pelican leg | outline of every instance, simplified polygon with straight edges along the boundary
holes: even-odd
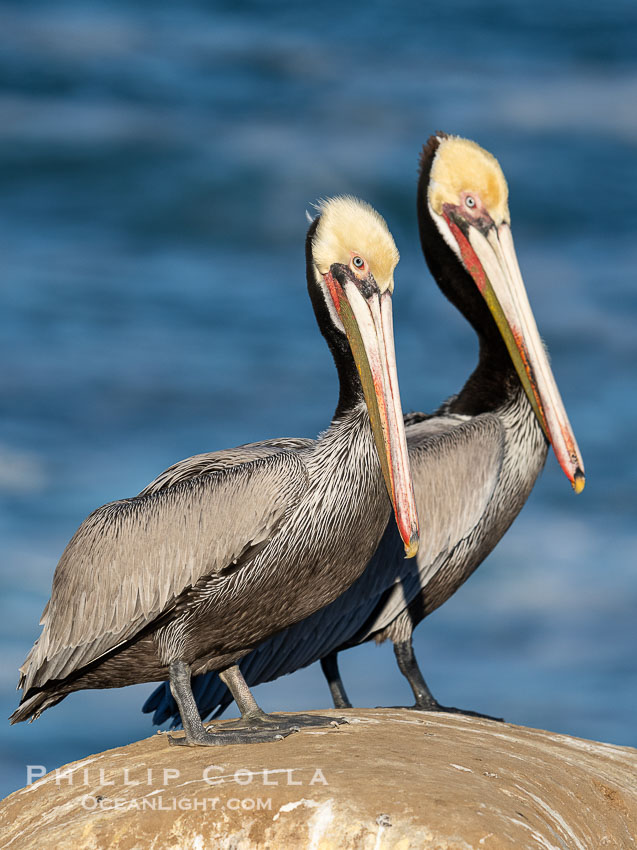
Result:
[[[441,711],[445,710],[435,699],[427,685],[417,663],[413,649],[411,636],[408,640],[394,643],[393,646],[396,659],[401,672],[409,682],[415,697],[416,702],[412,708],[416,710]]]
[[[441,705],[435,698],[428,687],[420,670],[413,649],[411,635],[408,640],[394,643],[394,652],[400,670],[410,684],[416,700],[415,705],[408,707],[412,710],[445,712],[460,714],[494,720],[501,722],[503,719],[480,713]]]
[[[174,739],[169,735],[169,739],[172,743],[183,740],[189,743],[197,743],[202,736],[206,734],[192,693],[190,668],[185,662],[179,660],[171,662],[169,669],[169,683],[171,692],[179,710],[183,727],[186,734],[185,739]]]
[[[334,651],[320,660],[321,667],[329,687],[335,708],[350,708],[352,707],[343,685],[338,665],[338,653]]]
[[[207,731],[203,725],[192,691],[190,666],[181,660],[171,662],[169,669],[171,691],[179,709],[185,736],[181,737],[168,736],[169,743],[173,745],[192,746],[217,746],[230,744],[275,741],[281,739],[292,733],[293,729],[281,729],[277,727],[231,731]],[[257,711],[262,713],[245,685],[247,693]]]
[[[238,666],[234,665],[219,673],[221,679],[230,691],[241,713],[241,719],[224,724],[224,728],[240,729],[247,733],[251,730],[268,730],[272,732],[277,731],[283,736],[298,730],[302,727],[337,726],[348,721],[344,718],[305,714],[294,714],[286,715],[265,713],[257,704]]]
[[[219,677],[230,691],[241,714],[241,722],[250,723],[262,723],[267,722],[268,715],[259,707],[246,682],[237,664],[219,672]]]

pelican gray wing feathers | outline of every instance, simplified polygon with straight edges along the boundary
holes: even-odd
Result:
[[[272,438],[231,448],[195,455],[177,462],[169,467],[146,486],[138,495],[143,496],[171,486],[177,483],[203,474],[207,474],[225,469],[244,463],[271,456],[284,451],[296,451],[314,446],[315,441],[311,439],[299,438]]]
[[[51,598],[40,621],[44,629],[21,669],[20,687],[26,692],[96,661],[105,651],[112,651],[184,599],[203,580],[223,584],[223,572],[247,560],[280,529],[307,487],[307,471],[300,456],[292,452],[283,452],[184,480],[159,490],[102,506],[85,520],[64,550],[54,577]]]

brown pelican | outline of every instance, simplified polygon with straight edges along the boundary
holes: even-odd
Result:
[[[114,687],[168,678],[187,735],[174,743],[210,745],[275,738],[302,722],[316,723],[316,718],[267,716],[258,707],[241,675],[236,662],[268,637],[332,601],[360,575],[382,537],[393,509],[408,558],[417,550],[418,530],[394,359],[391,302],[398,251],[384,221],[370,206],[347,196],[324,202],[308,234],[306,249],[308,287],[318,323],[334,357],[340,380],[340,397],[331,426],[315,441],[270,441],[259,448],[231,450],[212,468],[192,461],[189,475],[171,479],[141,495],[102,506],[85,520],[67,546],[56,569],[51,596],[42,616],[43,631],[21,669],[22,701],[11,722],[33,718],[77,689]],[[231,731],[206,733],[199,717],[190,684],[191,675],[217,670],[243,712],[243,723]]]
[[[523,285],[511,237],[507,183],[496,159],[473,142],[440,133],[430,139],[422,151],[417,201],[421,245],[434,280],[477,332],[480,348],[478,365],[460,392],[448,400],[434,415],[412,414],[406,417],[408,447],[421,528],[421,542],[417,560],[404,562],[400,557],[400,541],[391,526],[363,575],[333,604],[271,639],[241,661],[241,669],[250,685],[275,679],[320,659],[337,708],[350,706],[339,675],[336,653],[368,640],[392,640],[398,665],[413,689],[416,709],[443,710],[430,692],[416,662],[411,641],[414,627],[456,591],[500,540],[522,508],[545,462],[549,443],[577,493],[584,487],[584,468]],[[194,681],[193,686],[201,714],[220,713],[233,701],[223,683],[211,675]],[[143,710],[154,712],[158,724],[172,716],[178,720],[169,690],[160,685],[147,701]]]

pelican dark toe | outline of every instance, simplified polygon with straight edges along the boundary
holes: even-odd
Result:
[[[454,707],[441,705],[435,699],[433,702],[417,703],[411,706],[406,706],[407,710],[425,712],[437,712],[457,714],[500,722],[504,722],[504,718],[496,717],[471,710],[465,710]]]
[[[350,722],[344,717],[338,717],[310,714],[295,714],[285,715],[264,713],[253,717],[245,716],[237,720],[225,723],[223,728],[230,728],[239,730],[253,728],[274,729],[284,731],[295,731],[301,728],[308,728],[335,727]]]
[[[263,728],[245,727],[247,728],[226,731],[225,730],[206,731],[202,734],[192,735],[185,735],[183,737],[167,736],[171,746],[220,746],[242,744],[264,743],[282,740],[298,729],[292,727],[287,729],[281,729],[277,727]]]

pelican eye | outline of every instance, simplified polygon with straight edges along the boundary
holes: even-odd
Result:
[[[465,202],[466,206],[470,208],[474,208],[476,206],[476,202],[474,198],[470,195],[466,197]]]
[[[358,269],[362,269],[364,267],[365,263],[363,259],[359,256],[354,256],[352,260],[353,265]]]

